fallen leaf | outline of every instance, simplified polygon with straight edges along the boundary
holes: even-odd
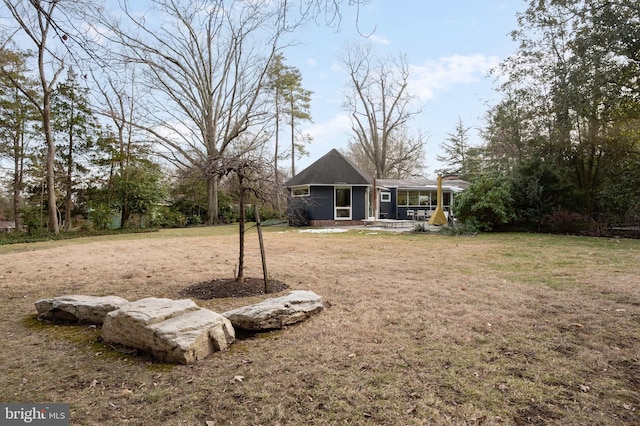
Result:
[[[589,391],[590,391],[590,387],[586,385],[581,385],[583,384],[579,385],[579,387],[581,391],[581,392],[585,392],[585,393]]]
[[[356,357],[356,354],[354,353],[352,353],[348,355],[348,358],[352,359]]]
[[[99,383],[98,381],[94,379],[89,386],[90,388],[97,387],[95,386]]]
[[[242,382],[245,377],[240,375],[237,375],[232,378],[231,383]]]
[[[583,328],[584,326],[583,324],[579,323],[572,323],[571,325],[578,328]]]
[[[124,389],[121,391],[121,395],[122,397],[126,397],[128,398],[132,396],[133,394],[133,392],[129,389]]]

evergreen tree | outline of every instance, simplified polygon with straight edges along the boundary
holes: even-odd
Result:
[[[78,178],[88,172],[88,164],[81,159],[94,147],[98,125],[87,100],[88,89],[80,87],[77,76],[73,69],[69,68],[66,81],[59,84],[52,97],[52,109],[53,125],[60,163],[63,169],[64,178],[62,179],[65,197],[64,202],[64,231],[70,231],[73,205],[73,197]]]
[[[305,134],[301,135],[296,130],[296,125],[303,121],[311,121],[310,108],[311,92],[302,87],[302,77],[300,71],[294,67],[288,66],[284,63],[284,58],[283,54],[277,54],[274,59],[269,69],[268,82],[268,89],[273,98],[274,142],[274,166],[275,186],[278,191],[276,198],[276,209],[281,210],[280,177],[278,163],[279,159],[288,157],[281,154],[280,133],[280,125],[283,120],[289,123],[290,134],[291,175],[295,176],[295,161],[297,157],[306,154],[305,145],[311,141],[311,137]]]
[[[449,133],[447,139],[440,145],[446,154],[437,156],[437,160],[446,164],[446,168],[437,171],[443,174],[451,174],[460,175],[464,179],[471,179],[482,171],[483,167],[483,159],[484,149],[480,147],[471,146],[469,140],[469,133],[470,127],[465,127],[461,118],[459,118],[454,133]]]
[[[30,143],[34,134],[39,118],[38,112],[32,103],[16,85],[16,83],[34,97],[38,97],[37,83],[28,77],[28,68],[26,64],[28,54],[3,48],[0,52],[0,61],[2,65],[3,73],[0,73],[0,157],[8,158],[13,164],[10,174],[10,184],[12,195],[12,216],[15,223],[16,230],[20,231],[22,227],[20,209],[22,205],[22,193],[25,183],[25,174],[28,168]]]

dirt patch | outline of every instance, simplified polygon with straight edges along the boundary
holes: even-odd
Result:
[[[221,298],[239,298],[256,296],[281,292],[289,288],[288,284],[275,280],[270,280],[266,289],[264,279],[258,278],[246,278],[241,282],[234,279],[216,279],[192,285],[184,289],[180,294],[187,297],[191,297],[203,300],[207,300]]]

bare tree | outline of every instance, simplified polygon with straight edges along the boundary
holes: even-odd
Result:
[[[58,78],[64,67],[63,60],[49,48],[48,43],[54,35],[59,34],[61,38],[68,37],[64,34],[60,34],[59,26],[55,24],[53,16],[62,0],[32,0],[28,1],[20,0],[14,1],[4,0],[5,6],[19,27],[14,35],[20,33],[24,35],[34,44],[37,58],[38,73],[42,90],[42,98],[35,97],[32,91],[24,89],[19,81],[13,81],[16,86],[30,101],[38,110],[42,118],[43,131],[47,147],[46,164],[46,171],[49,231],[58,234],[59,230],[55,188],[55,162],[56,148],[53,136],[51,114],[51,97]],[[6,77],[11,79],[11,73],[1,67],[0,71]],[[47,67],[52,65],[51,76]]]
[[[212,164],[223,159],[242,133],[260,127],[268,117],[262,94],[269,64],[277,52],[280,35],[285,31],[286,1],[282,6],[267,0],[257,0],[246,2],[230,2],[221,0],[206,2],[195,2],[164,0],[153,0],[148,14],[153,20],[123,4],[124,22],[115,23],[102,18],[102,23],[110,30],[103,35],[123,47],[122,60],[140,64],[144,75],[144,81],[153,96],[148,100],[146,120],[132,124],[150,134],[166,148],[165,155],[176,164],[184,167],[197,166],[201,171],[208,187],[208,223],[218,222],[218,195],[219,175],[209,173]]]
[[[424,134],[413,135],[409,132],[408,123],[411,118],[420,113],[420,109],[414,106],[416,98],[408,92],[408,64],[405,56],[376,58],[370,44],[351,47],[341,59],[346,67],[349,75],[349,89],[344,106],[351,115],[353,135],[352,143],[357,145],[359,150],[370,163],[376,178],[389,178],[393,170],[412,170],[417,160],[421,161],[423,154],[423,145],[426,139]]]

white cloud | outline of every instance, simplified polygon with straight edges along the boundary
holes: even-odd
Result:
[[[374,34],[370,34],[372,35],[368,36],[368,39],[374,43],[385,45],[389,45],[391,43],[390,42],[387,38]]]
[[[440,91],[444,91],[454,85],[474,83],[484,78],[490,69],[498,65],[500,61],[498,57],[478,54],[465,56],[456,54],[451,56],[443,57],[433,60],[429,60],[420,65],[411,65],[410,69],[412,92],[418,95],[424,101],[431,100],[436,97],[435,92]]]
[[[331,147],[343,143],[346,138],[345,134],[351,131],[351,122],[348,114],[343,113],[335,116],[329,120],[322,123],[316,123],[305,129],[304,131],[313,137],[313,144],[323,145],[326,147]]]
[[[341,113],[322,123],[315,123],[301,131],[310,134],[313,138],[312,142],[307,146],[310,155],[301,159],[299,165],[296,169],[300,170],[319,158],[334,148],[340,149],[345,146],[351,131],[351,122],[348,114]]]
[[[307,64],[312,67],[315,67],[317,63],[316,59],[312,58],[308,58],[306,61]]]

